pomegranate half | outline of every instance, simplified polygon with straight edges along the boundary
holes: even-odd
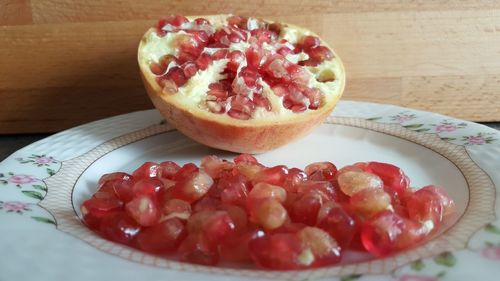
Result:
[[[138,49],[138,60],[145,87],[153,103],[170,124],[189,137],[207,146],[235,152],[260,153],[276,148],[307,134],[324,120],[331,112],[342,94],[345,83],[345,74],[341,60],[327,44],[311,31],[293,25],[230,15],[215,15],[200,17],[169,16],[162,19],[144,34]]]

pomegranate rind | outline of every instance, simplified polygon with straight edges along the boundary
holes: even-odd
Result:
[[[333,92],[323,93],[329,97],[324,104],[317,109],[295,114],[286,114],[271,118],[264,117],[247,120],[242,120],[231,118],[225,115],[217,115],[177,98],[175,93],[169,93],[162,89],[155,80],[155,75],[150,71],[149,61],[145,59],[144,48],[147,44],[150,33],[155,32],[155,28],[151,28],[144,35],[138,47],[138,60],[142,79],[149,97],[154,105],[171,125],[190,138],[198,142],[211,147],[239,153],[262,153],[279,147],[305,136],[322,123],[331,113],[341,96],[345,86],[345,73],[342,62],[338,56],[329,45],[322,40],[321,44],[334,52],[335,61],[340,73],[336,73],[335,80],[338,80],[338,85]],[[224,21],[230,15],[203,16],[211,22],[219,22]],[[312,32],[299,27],[287,24],[288,28],[296,29],[305,34],[318,36]],[[191,21],[198,16],[190,16]]]

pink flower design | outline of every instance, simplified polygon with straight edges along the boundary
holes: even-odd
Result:
[[[500,260],[500,246],[489,246],[482,249],[481,250],[481,256],[483,256],[485,258],[493,260]]]
[[[436,126],[436,131],[437,133],[446,132],[452,132],[456,130],[457,128],[457,126],[452,124],[443,124]]]
[[[436,281],[438,280],[436,277],[423,275],[403,274],[405,275],[401,275],[398,279],[398,281]]]
[[[8,178],[8,181],[15,184],[24,184],[31,183],[37,181],[37,179],[32,176],[23,174],[19,174],[15,175],[12,175],[12,176]]]
[[[14,212],[22,214],[23,211],[31,211],[30,207],[29,209],[29,204],[17,201],[12,201],[6,202],[0,201],[0,209],[2,209],[6,211],[7,212]]]
[[[486,141],[484,137],[480,136],[471,136],[467,138],[467,140],[468,144],[475,145],[480,145],[486,143]]]
[[[54,159],[50,157],[42,157],[35,159],[34,162],[41,165],[49,164],[54,162]]]

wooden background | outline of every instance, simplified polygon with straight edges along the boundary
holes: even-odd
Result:
[[[359,100],[395,104],[437,112],[474,121],[500,121],[500,1],[493,0],[403,1],[390,0],[332,1],[277,0],[261,1],[236,0],[230,1],[147,1],[125,0],[102,1],[80,0],[0,0],[0,133],[52,132],[104,117],[152,107],[140,81],[135,57],[137,44],[143,32],[163,14],[196,14],[231,13],[264,17],[302,25],[315,31],[333,46],[345,62],[348,78],[344,99]]]

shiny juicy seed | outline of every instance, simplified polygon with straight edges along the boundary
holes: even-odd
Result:
[[[337,242],[342,249],[346,249],[350,246],[351,242],[357,231],[356,221],[343,209],[341,205],[331,201],[322,205],[318,213],[317,222],[317,226],[322,229],[329,233]]]
[[[161,211],[159,207],[158,202],[153,198],[147,195],[139,195],[125,205],[125,210],[139,225],[144,226],[151,226],[156,224],[159,222],[161,215]]]
[[[309,36],[302,37],[301,48],[307,52],[311,50],[311,49],[320,45],[321,43],[319,38],[314,36]]]
[[[180,245],[177,251],[178,256],[180,261],[204,265],[214,265],[218,263],[219,259],[217,248],[210,245],[204,235],[200,234],[190,234]]]
[[[197,18],[193,21],[198,25],[209,25],[210,23],[207,19],[203,18]]]
[[[130,245],[132,242],[141,231],[141,226],[137,223],[130,217],[124,212],[118,212],[114,214],[106,217],[102,221],[100,225],[100,231],[104,237],[110,240],[123,244]]]
[[[391,211],[384,211],[364,223],[361,230],[361,237],[364,247],[372,254],[378,257],[384,257],[398,251],[412,246],[420,242],[424,237],[426,232],[421,224],[399,216]]]
[[[374,162],[369,162],[366,168],[374,174],[380,177],[384,183],[385,187],[393,190],[397,193],[404,193],[408,189],[410,184],[408,176],[399,168],[391,164],[386,163]]]
[[[258,266],[269,269],[282,270],[299,269],[305,267],[303,263],[300,262],[300,256],[302,252],[302,246],[301,241],[297,235],[293,233],[278,233],[276,234],[266,235],[257,238],[250,241],[249,245],[249,249],[252,259]]]
[[[137,236],[136,241],[138,248],[144,251],[159,254],[171,253],[175,251],[180,243],[186,237],[186,230],[184,225],[178,218],[171,218],[153,226],[143,229]]]
[[[162,216],[161,220],[167,220],[172,218],[183,219],[181,220],[186,220],[190,217],[192,212],[191,205],[186,201],[174,198],[169,200],[163,205],[162,212]]]
[[[324,180],[329,181],[333,180],[337,172],[337,168],[336,167],[333,163],[329,162],[316,162],[306,166],[304,170],[310,179],[324,181]]]
[[[160,178],[169,179],[173,179],[174,175],[179,171],[181,167],[175,163],[171,161],[165,161],[161,163],[157,169],[157,177]]]
[[[195,62],[197,67],[201,70],[205,70],[209,67],[213,60],[211,56],[209,54],[203,53],[196,59],[196,61]]]
[[[263,169],[263,170],[253,176],[252,180],[253,184],[261,183],[266,183],[274,185],[282,186],[284,183],[288,174],[288,169],[286,166],[282,165],[278,165],[278,166]]]
[[[174,187],[172,187],[172,193],[175,198],[187,201],[187,202],[191,203],[199,199],[208,192],[213,183],[213,180],[207,173],[200,169],[196,172],[195,172],[190,176],[181,180],[177,181]]]
[[[237,262],[252,261],[260,267],[279,270],[312,268],[337,264],[344,250],[366,251],[377,257],[384,257],[415,246],[442,227],[446,218],[456,212],[455,203],[443,189],[435,186],[428,186],[418,189],[407,188],[408,178],[398,167],[378,162],[357,163],[338,170],[331,162],[318,162],[307,166],[305,172],[296,168],[289,169],[282,165],[268,168],[259,163],[252,155],[239,155],[231,162],[210,155],[202,159],[200,168],[191,162],[181,167],[170,161],[160,163],[146,162],[131,175],[122,172],[107,174],[100,178],[96,193],[80,206],[84,223],[101,236],[113,241],[134,247],[153,254],[164,255],[176,252],[181,261],[209,265],[219,263],[219,253],[224,261]],[[227,87],[226,81],[211,86],[212,89]]]
[[[299,231],[298,235],[302,248],[302,253],[299,257],[299,261],[304,265],[310,267],[315,267],[335,264],[341,261],[341,249],[335,240],[326,232],[320,228],[308,226]]]
[[[158,163],[152,162],[146,162],[143,164],[132,173],[133,178],[137,179],[142,178],[149,178],[156,177],[157,175],[158,165],[159,167]]]
[[[198,70],[198,66],[194,63],[190,62],[186,62],[180,67],[183,69],[185,77],[188,79],[196,74]]]
[[[382,189],[375,189],[369,188],[367,189],[363,189],[358,192],[353,194],[350,199],[350,203],[354,211],[358,214],[364,218],[369,218],[384,210],[391,208],[391,197]]]
[[[166,78],[173,81],[177,87],[181,87],[186,83],[188,79],[185,74],[183,70],[179,67],[175,66],[175,67],[170,68],[168,72],[165,75]]]
[[[373,174],[364,172],[352,171],[346,171],[348,172],[338,173],[337,180],[340,188],[345,195],[351,196],[355,193],[363,189],[368,188],[383,188],[383,183],[381,179],[377,176]]]

